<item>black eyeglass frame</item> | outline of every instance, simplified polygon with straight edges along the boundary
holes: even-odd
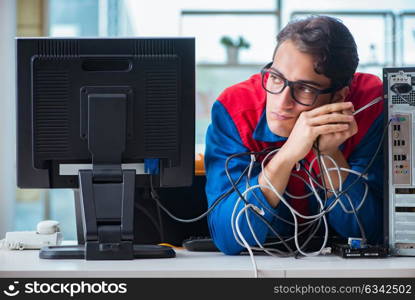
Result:
[[[284,89],[288,86],[290,87],[290,94],[294,101],[301,105],[308,106],[313,106],[315,103],[319,95],[332,93],[338,90],[338,88],[332,87],[325,89],[318,89],[311,86],[300,81],[290,81],[282,76],[282,74],[277,74],[273,72],[284,80],[284,85],[280,91],[278,92],[273,92],[268,90],[265,85],[264,78],[265,74],[272,71],[269,71],[270,67],[271,67],[273,62],[270,62],[261,69],[261,83],[264,90],[271,94],[278,94],[282,93]],[[316,92],[316,94],[311,104],[305,104],[296,99],[294,92],[294,89],[291,87],[295,84],[301,84],[312,90]]]

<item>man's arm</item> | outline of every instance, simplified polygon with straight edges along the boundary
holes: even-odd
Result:
[[[212,111],[212,122],[208,129],[206,140],[205,163],[207,179],[206,188],[206,193],[208,201],[208,206],[211,207],[217,199],[231,188],[231,184],[228,180],[225,171],[225,161],[230,155],[249,151],[242,143],[239,134],[233,121],[224,107],[218,100],[213,106]],[[234,190],[232,193],[223,199],[208,216],[208,224],[213,239],[217,247],[223,252],[227,254],[239,254],[243,249],[236,241],[233,234],[231,226],[231,216],[239,196]],[[263,208],[265,213],[263,217],[271,223],[275,217],[271,212],[279,215],[279,209],[275,209],[270,206],[260,189],[255,190],[256,197],[251,193],[245,197],[249,202],[260,208]],[[230,174],[235,181],[250,163],[250,158],[248,154],[247,156],[237,157],[232,160],[229,165]],[[269,231],[268,226],[250,211],[250,222],[259,241],[263,243]],[[240,229],[245,238],[250,245],[255,245],[256,243],[249,229],[245,216],[240,219]],[[249,182],[251,186],[258,185],[259,168],[255,168]],[[289,226],[281,222],[276,230],[281,234],[289,231]],[[237,185],[240,191],[244,193],[246,186],[246,177]],[[242,201],[236,211],[236,215],[243,207]]]
[[[282,195],[286,189],[292,169],[297,162],[301,160],[309,153],[318,137],[323,135],[323,151],[329,151],[332,155],[332,149],[336,149],[348,138],[357,132],[354,118],[348,113],[343,112],[354,110],[351,102],[340,102],[322,106],[312,110],[301,113],[287,141],[265,167],[265,171],[271,183],[278,192]],[[261,190],[272,207],[277,207],[281,200],[271,191],[265,188]],[[261,173],[258,181],[262,185],[267,185],[263,174]],[[342,167],[347,166],[343,156],[343,160],[339,157],[339,162]]]
[[[350,169],[350,166],[343,154],[339,149],[338,149],[328,155],[331,157],[331,159],[325,156],[322,157],[322,162],[323,160],[325,165],[328,170],[334,168],[343,168]],[[341,178],[339,178],[337,170],[329,171],[328,177],[326,172],[322,172],[326,188],[332,190],[338,190],[340,183],[340,179],[341,181],[342,185],[347,178],[350,173],[345,171],[340,171]],[[327,195],[332,196],[332,192]],[[332,158],[334,160],[335,164],[333,163]],[[330,183],[329,176],[332,182]]]
[[[263,172],[260,173],[258,180],[259,184],[263,186],[268,186],[268,185],[264,177],[264,172],[266,173],[271,182],[273,186],[278,192],[281,195],[283,195],[289,181],[293,167],[294,167],[297,161],[294,161],[290,155],[286,151],[280,150],[265,167]],[[274,192],[267,188],[261,188],[262,192],[272,207],[276,207],[279,203],[280,199],[276,196]]]

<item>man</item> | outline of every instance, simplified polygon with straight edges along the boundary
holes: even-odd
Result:
[[[226,89],[214,104],[212,110],[212,125],[207,129],[205,163],[207,175],[206,193],[210,206],[232,187],[225,174],[225,161],[230,155],[251,151],[260,151],[270,147],[281,148],[268,162],[263,171],[259,167],[253,170],[249,180],[250,186],[261,184],[261,188],[246,196],[247,201],[264,211],[264,217],[281,236],[292,236],[294,227],[280,219],[293,222],[293,217],[287,207],[271,190],[266,188],[265,172],[274,188],[282,195],[286,192],[294,196],[300,196],[310,192],[303,182],[291,174],[296,174],[308,180],[303,170],[298,171],[299,162],[306,167],[316,155],[316,148],[322,154],[330,156],[339,167],[362,172],[374,154],[383,131],[382,102],[376,104],[354,116],[353,112],[382,95],[382,82],[374,75],[355,73],[358,63],[356,44],[349,30],[338,20],[325,16],[315,16],[303,20],[291,22],[278,35],[272,63],[266,65],[260,74],[253,75],[250,79]],[[382,182],[383,168],[380,153],[368,171],[368,179],[353,183],[358,175],[341,170],[341,180],[336,172],[330,172],[332,183],[324,172],[321,181],[330,190],[333,185],[336,191],[341,184],[344,191],[350,186],[347,192],[352,203],[352,208],[345,195],[340,196],[344,208],[350,211],[358,208],[357,214],[369,243],[380,242],[382,230]],[[216,246],[226,254],[238,254],[244,249],[236,242],[231,225],[231,219],[235,204],[239,197],[235,190],[223,198],[208,217],[209,227]],[[338,203],[326,216],[329,224],[342,237],[360,237],[363,232],[354,213],[346,213]],[[299,199],[285,195],[291,206],[304,215],[316,215],[320,206],[314,197]],[[234,157],[229,164],[229,173],[235,181],[250,163],[250,155]],[[263,221],[253,213],[249,213],[251,225],[259,242],[263,243],[271,231]],[[250,245],[256,245],[244,215],[239,222],[242,234]],[[332,160],[323,155],[323,163],[329,168],[336,167]],[[329,192],[325,208],[335,201],[336,196]],[[240,191],[246,191],[246,179],[237,184]],[[243,203],[239,204],[236,214],[243,208]],[[315,164],[313,168],[319,174],[319,168]],[[365,202],[360,203],[366,193]]]

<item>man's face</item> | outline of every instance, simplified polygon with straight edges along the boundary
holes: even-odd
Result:
[[[306,81],[308,85],[321,90],[326,89],[330,87],[330,79],[324,75],[318,74],[314,71],[314,58],[309,54],[300,52],[291,40],[287,40],[282,43],[277,50],[271,68],[280,74],[286,79],[290,81]],[[267,93],[266,110],[266,115],[268,126],[273,133],[280,136],[288,137],[294,126],[297,119],[301,112],[310,110],[330,102],[332,94],[325,94],[319,95],[313,106],[305,106],[298,103],[291,97],[290,87],[287,86],[280,94],[275,94]]]

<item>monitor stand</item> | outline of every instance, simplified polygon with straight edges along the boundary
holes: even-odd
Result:
[[[136,170],[123,170],[121,166],[122,158],[126,143],[127,96],[119,91],[119,87],[102,89],[102,91],[95,86],[92,90],[86,89],[87,97],[83,97],[88,107],[87,113],[81,115],[81,122],[87,130],[81,134],[81,138],[87,140],[92,159],[92,169],[80,170],[78,174],[80,194],[80,201],[76,214],[81,216],[84,235],[83,244],[72,246],[59,246],[42,248],[39,254],[40,258],[59,259],[79,258],[89,260],[128,260],[138,258],[165,258],[174,257],[175,253],[172,248],[158,245],[134,245],[134,201]]]
[[[43,247],[40,251],[39,256],[42,259],[81,259],[94,260],[123,259],[134,259],[157,258],[170,258],[175,257],[175,251],[169,247],[157,245],[136,245],[132,244],[132,240],[124,244],[124,248],[119,242],[115,243],[99,243],[97,240],[92,242],[92,247],[86,247],[85,242],[85,236],[84,232],[85,226],[85,217],[82,210],[89,206],[82,202],[86,200],[79,190],[74,190],[76,221],[78,245],[52,246]],[[127,244],[129,248],[132,245],[132,249],[126,251]],[[86,253],[89,249],[90,253]],[[131,198],[134,199],[134,194]],[[119,253],[117,249],[121,251]]]

